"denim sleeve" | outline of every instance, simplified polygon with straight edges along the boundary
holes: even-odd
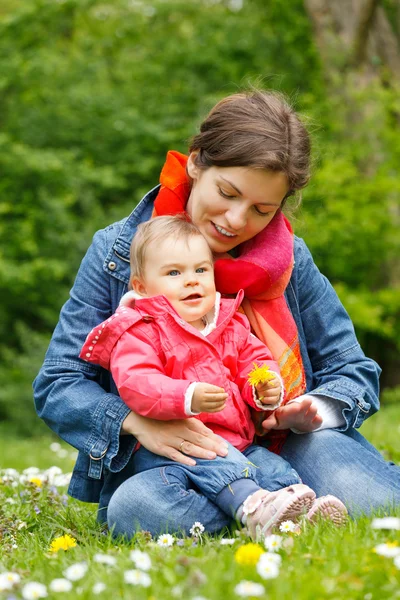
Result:
[[[103,268],[104,259],[107,253],[107,229],[97,233],[82,262],[68,300],[61,310],[60,318],[53,335],[42,367],[34,382],[34,397],[37,413],[60,437],[79,450],[90,457],[89,476],[100,478],[103,465],[111,471],[119,471],[127,464],[136,442],[132,436],[120,436],[121,425],[130,410],[117,395],[108,392],[99,383],[109,375],[98,366],[86,363],[79,358],[79,353],[89,331],[96,325],[110,316],[112,310],[111,301],[110,278]]]
[[[379,410],[379,377],[381,370],[375,361],[366,357],[357,340],[352,322],[329,281],[319,271],[306,245],[301,240],[296,253],[297,295],[307,351],[312,370],[313,389],[307,390],[311,394],[319,394],[345,403],[342,413],[346,424],[337,429],[341,431],[354,427],[360,427],[364,420]]]

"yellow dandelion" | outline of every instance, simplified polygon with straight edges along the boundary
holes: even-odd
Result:
[[[235,560],[238,564],[243,565],[253,566],[257,564],[260,557],[264,552],[263,548],[257,544],[251,543],[247,544],[239,547],[236,551],[234,556]]]
[[[39,478],[35,477],[30,477],[28,481],[33,484],[37,486],[38,487],[42,487],[43,485],[43,480]]]
[[[64,535],[53,539],[50,546],[50,551],[55,553],[61,550],[67,550],[76,546],[77,546],[77,542],[75,538],[74,538],[68,534]]]
[[[260,367],[255,363],[253,362],[254,368],[248,375],[248,384],[255,386],[260,383],[265,383],[263,382],[269,381],[275,378],[275,375],[266,364],[265,364]]]

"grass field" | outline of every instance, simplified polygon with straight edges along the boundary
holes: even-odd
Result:
[[[75,451],[64,444],[54,446],[56,439],[49,434],[37,439],[16,439],[3,425],[0,429],[0,469],[13,468],[20,472],[30,467],[40,468],[39,474],[28,473],[25,483],[17,481],[15,474],[3,478],[0,487],[0,598],[127,598],[159,600],[182,598],[192,600],[255,597],[284,600],[339,600],[346,599],[381,600],[400,598],[400,529],[400,519],[389,524],[390,529],[374,529],[369,518],[352,521],[339,530],[326,523],[303,527],[299,535],[282,532],[275,542],[272,554],[263,544],[251,545],[249,538],[234,530],[222,533],[231,543],[221,544],[221,536],[213,538],[201,534],[196,537],[174,538],[172,546],[160,545],[142,533],[130,542],[116,541],[95,522],[95,506],[83,504],[65,497],[65,487],[41,483],[42,471],[55,465],[67,474],[74,464]],[[400,463],[400,408],[390,405],[364,425],[362,431],[388,458]],[[55,552],[50,551],[52,540],[67,534],[74,538],[73,547]],[[54,469],[49,476],[57,483],[57,473]]]

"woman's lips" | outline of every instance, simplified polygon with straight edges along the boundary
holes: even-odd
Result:
[[[230,236],[228,236],[220,232],[216,227],[215,223],[211,221],[213,232],[215,237],[216,237],[220,240],[225,242],[229,242],[231,243],[237,237],[236,235]]]

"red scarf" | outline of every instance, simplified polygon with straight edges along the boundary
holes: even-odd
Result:
[[[223,294],[235,294],[242,288],[246,294],[241,307],[248,318],[256,336],[267,345],[280,368],[285,388],[285,403],[306,391],[304,370],[301,357],[297,328],[283,295],[290,278],[294,264],[293,249],[293,233],[289,222],[282,213],[278,212],[266,228],[250,240],[240,245],[238,258],[228,256],[215,261],[215,276],[217,289]],[[161,188],[154,204],[153,216],[170,215],[184,212],[191,188],[186,171],[187,156],[175,151],[169,151],[160,176]],[[258,437],[267,437],[269,450],[279,453],[286,438],[288,431],[273,430],[266,434],[261,425],[262,421],[269,415],[269,411],[262,412],[252,411],[252,415]]]

